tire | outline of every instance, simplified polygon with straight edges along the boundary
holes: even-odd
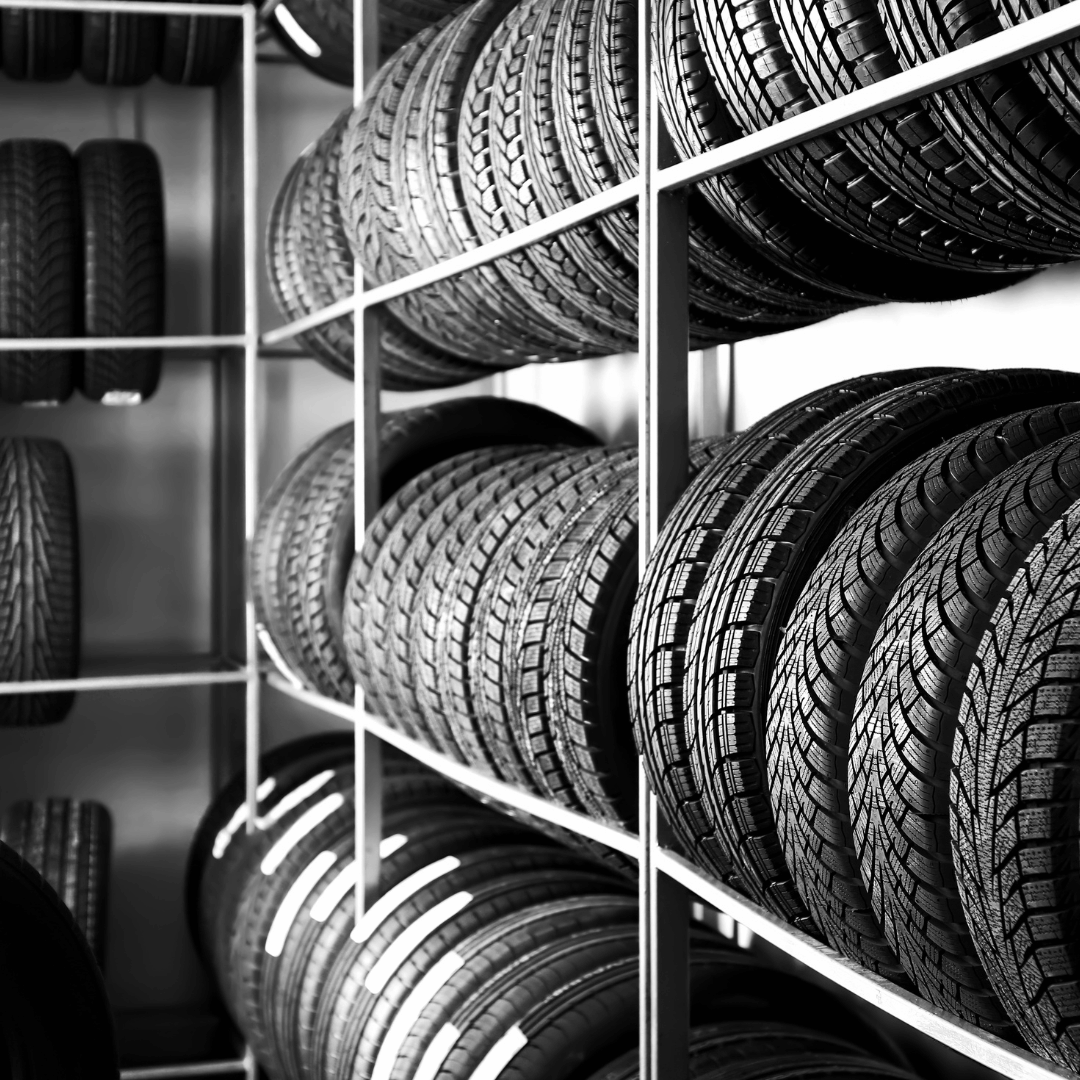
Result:
[[[80,17],[77,12],[46,11],[11,8],[0,11],[0,52],[4,73],[10,78],[17,80],[48,81],[62,81],[74,74],[79,58]]]
[[[859,243],[811,211],[761,163],[738,167],[702,184],[701,189],[716,213],[740,232],[761,254],[798,279],[854,305],[890,300],[920,301],[954,299],[1004,287],[1020,278],[1003,274],[992,276],[918,264]],[[697,45],[699,32],[690,0],[664,0],[654,30],[661,73],[661,103],[676,150],[685,158],[736,139],[740,133]]]
[[[162,49],[164,24],[161,18],[150,15],[126,15],[113,12],[84,12],[81,17],[81,73],[88,82],[101,85],[134,86],[145,84],[159,67]]]
[[[802,592],[787,625],[777,660],[768,709],[766,759],[770,798],[781,842],[796,885],[816,924],[834,948],[881,975],[903,983],[908,981],[874,914],[857,863],[848,806],[848,759],[852,717],[864,664],[887,605],[904,574],[950,516],[989,481],[1027,455],[1080,429],[1080,406],[1064,404],[1015,415],[952,438],[904,467],[865,502],[833,541]]]
[[[0,337],[76,337],[81,332],[79,269],[79,202],[77,177],[71,153],[62,144],[46,140],[24,139],[0,142],[0,308]],[[45,352],[6,352],[0,359],[0,400],[10,403],[58,404],[72,393],[74,354],[66,350]],[[0,15],[3,21],[24,15],[17,9],[6,9]],[[31,12],[26,17],[61,18],[63,13]],[[8,44],[5,28],[4,47]]]
[[[694,614],[686,655],[686,698],[692,711],[692,761],[695,782],[721,839],[726,842],[741,876],[776,914],[817,934],[785,862],[768,796],[765,756],[768,700],[783,628],[814,568],[844,524],[850,507],[859,505],[891,475],[942,440],[996,417],[1074,396],[1075,379],[1059,372],[1018,371],[956,373],[893,390],[827,425],[800,446],[756,488],[725,535],[710,565]]]
[[[507,649],[512,648],[505,630],[515,598],[527,595],[527,581],[538,552],[564,521],[603,492],[633,466],[634,451],[628,447],[583,453],[577,460],[538,474],[533,481],[493,508],[468,539],[467,545],[454,560],[432,624],[420,641],[428,640],[434,675],[429,687],[437,693],[437,707],[450,727],[463,759],[479,763],[510,781],[546,794],[544,769],[562,768],[553,754],[541,760],[538,747],[529,743],[514,711],[515,703],[506,696]],[[568,792],[559,797],[565,803],[571,796]]]
[[[431,573],[445,577],[446,561],[441,551],[480,523],[487,508],[512,495],[517,488],[553,464],[576,454],[532,446],[469,477],[448,476],[416,502],[392,536],[377,564],[366,629],[366,649],[373,662],[375,668],[382,671],[381,692],[384,700],[393,701],[392,710],[399,722],[414,728],[428,745],[462,760],[454,740],[452,720],[432,706],[424,693],[425,671],[420,670],[417,654],[424,644],[419,640],[425,612],[433,610],[436,602]],[[426,687],[432,686],[429,672]]]
[[[1080,1065],[1075,987],[1080,969],[1075,909],[1066,900],[1078,883],[1074,725],[1078,679],[1077,659],[1071,638],[1077,609],[1075,574],[1080,516],[1075,505],[1043,535],[1012,579],[983,636],[966,684],[953,745],[953,767],[950,782],[950,835],[960,897],[976,949],[997,996],[1028,1046],[1042,1056],[1075,1071]]]
[[[19,801],[9,807],[0,821],[0,841],[8,845],[32,866],[56,892],[71,914],[90,947],[99,966],[104,969],[112,827],[109,811],[101,803],[68,799],[51,799],[43,801]]]
[[[165,327],[165,255],[163,187],[159,163],[153,151],[145,144],[118,140],[101,140],[83,143],[76,155],[82,206],[83,235],[84,329],[87,336],[161,336]],[[88,350],[83,354],[80,388],[86,397],[107,404],[137,404],[154,394],[160,375],[162,356],[160,348],[133,350]]]
[[[480,925],[474,917],[463,925],[460,914],[452,927],[446,927],[453,910],[472,915],[476,892],[495,880],[507,881],[501,874],[531,879],[532,887],[523,892],[518,885],[519,903],[523,906],[559,898],[576,891],[604,889],[604,882],[594,874],[581,877],[586,864],[579,856],[558,848],[539,848],[520,842],[486,847],[458,857],[459,865],[408,899],[370,936],[354,963],[341,993],[326,1002],[332,1012],[325,1060],[331,1063],[329,1077],[355,1078],[365,1059],[360,1056],[363,1033],[376,1002],[375,996],[392,976],[394,965],[429,942],[427,933],[421,938],[409,931],[418,924],[423,931],[433,924],[433,916],[444,921],[435,923],[440,947],[448,932],[458,942]],[[627,895],[630,889],[613,887],[611,893]]]
[[[609,897],[601,905],[592,897],[557,901],[533,907],[507,917],[481,930],[457,947],[456,952],[462,963],[433,986],[425,987],[415,1021],[400,1046],[391,1068],[384,1074],[396,1080],[414,1076],[427,1055],[438,1055],[441,1049],[436,1039],[443,1027],[457,1020],[474,1001],[489,1000],[501,989],[510,990],[526,972],[542,967],[552,956],[564,956],[586,944],[609,940],[608,950],[623,957],[632,947],[638,907],[630,898]],[[439,1075],[437,1069],[431,1067],[431,1076]],[[446,1059],[447,1050],[442,1048],[442,1059]],[[492,1017],[497,1024],[501,1017]]]
[[[926,205],[925,196],[912,198],[909,186],[895,183],[895,169],[885,165],[856,131],[829,134],[765,159],[769,169],[822,217],[854,238],[879,249],[932,265],[979,272],[1026,271],[1073,257],[1077,245],[1063,237],[1057,240],[1057,255],[1040,255],[1016,244],[1005,244],[957,225]],[[808,88],[768,8],[751,0],[731,0],[721,8],[695,5],[695,14],[713,78],[741,133],[765,128],[809,104]],[[895,148],[896,137],[878,125],[876,145]],[[1044,239],[1051,251],[1056,241],[1051,232]]]
[[[240,20],[232,18],[169,15],[164,17],[164,23],[158,73],[166,83],[196,86],[216,86],[223,82],[233,67],[241,46],[242,31]]]
[[[323,79],[345,86],[351,86],[353,82],[353,45],[352,6],[343,0],[287,0],[276,8],[268,22],[276,38],[302,65]]]
[[[0,843],[0,942],[5,958],[5,992],[17,1003],[26,1056],[34,1062],[34,1075],[53,1080],[115,1080],[119,1068],[112,1014],[101,972],[74,918],[40,874],[7,845]]]
[[[860,377],[817,390],[759,420],[720,452],[715,462],[704,464],[666,519],[641,579],[631,621],[628,672],[630,711],[637,748],[666,817],[684,847],[701,866],[732,886],[745,890],[753,883],[739,880],[725,843],[716,834],[695,781],[691,759],[690,717],[684,691],[686,645],[706,573],[733,519],[760,482],[795,448],[832,419],[897,386],[939,373],[945,369],[919,369]]]
[[[948,810],[949,775],[956,724],[966,679],[991,616],[1017,568],[1048,528],[1080,497],[1080,435],[1070,435],[1034,453],[995,478],[953,515],[906,573],[882,618],[868,657],[855,708],[848,780],[850,812],[863,880],[876,913],[906,971],[927,999],[988,1030],[1007,1032],[1012,1028],[981,966],[962,911],[951,849]]]
[[[38,439],[4,439],[0,441],[0,504],[4,509],[4,527],[0,529],[5,604],[2,610],[4,652],[0,677],[5,682],[75,678],[80,652],[80,604],[78,535],[74,484],[70,461],[60,443]],[[42,725],[59,722],[69,713],[75,698],[72,692],[9,695],[0,704],[0,726]]]

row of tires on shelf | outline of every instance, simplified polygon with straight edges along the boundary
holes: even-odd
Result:
[[[5,8],[0,11],[0,67],[8,77],[16,80],[55,81],[68,79],[78,70],[89,83],[117,86],[143,85],[155,74],[171,84],[208,86],[220,84],[236,61],[241,41],[240,18],[200,16],[176,13],[166,15],[128,14],[114,12]]]
[[[196,834],[187,876],[189,915],[196,940],[227,1006],[261,1066],[272,1076],[310,1080],[456,1080],[465,1078],[630,1080],[637,1076],[638,910],[633,879],[511,817],[476,803],[444,778],[389,751],[384,761],[379,873],[358,920],[354,895],[361,872],[354,857],[354,786],[351,736],[328,735],[283,745],[262,758],[259,810],[262,828],[247,834],[242,776],[217,795]],[[868,1022],[794,976],[773,970],[720,936],[701,927],[691,929],[691,1076],[705,1080],[825,1076],[910,1077],[903,1055]]]
[[[347,430],[333,433],[300,454],[263,503],[251,572],[266,643],[290,677],[317,692],[351,702],[355,679],[369,708],[415,739],[562,806],[633,828],[638,753],[680,843],[699,866],[842,953],[961,1017],[1075,1068],[1080,1058],[1072,1033],[1076,925],[1067,898],[1079,883],[1072,865],[1074,744],[1070,736],[1080,673],[1074,641],[1080,484],[1080,377],[1062,372],[916,369],[861,377],[811,393],[734,435],[692,447],[694,478],[670,515],[637,587],[637,486],[633,448],[589,448],[583,434],[551,419],[527,428],[534,407],[468,398],[433,408],[428,417],[470,415],[472,444],[445,443],[446,457],[405,481],[387,483],[392,457],[383,468],[383,503],[351,565],[353,450]],[[485,413],[504,416],[514,434],[485,434]]]
[[[1080,161],[1077,54],[1070,44],[709,179],[690,192],[689,311],[691,348],[782,331],[882,300],[944,300],[984,293],[1080,255],[1080,216],[1072,183]],[[476,0],[416,35],[381,67],[361,107],[344,112],[294,166],[280,192],[269,223],[268,266],[278,306],[292,320],[352,294],[354,259],[370,283],[383,284],[451,258],[631,179],[637,173],[636,10],[631,0]],[[1043,5],[972,2],[957,21],[945,1],[888,3],[861,10],[854,31],[846,9],[818,0],[665,1],[656,5],[653,30],[660,103],[676,148],[688,158],[1036,14]],[[485,266],[386,302],[382,364],[386,385],[397,390],[460,382],[525,362],[606,355],[636,347],[637,214],[629,205]],[[306,347],[336,371],[349,373],[353,360],[353,320],[345,316],[301,335]]]
[[[86,800],[54,799],[13,803],[0,819],[0,946],[4,960],[0,975],[0,1068],[4,1075],[29,1080],[116,1080],[119,1070],[113,1018],[101,970],[104,954],[112,819],[104,805]]]
[[[43,139],[13,139],[0,143],[0,338],[50,338],[158,336],[164,332],[165,286],[165,237],[163,185],[158,157],[147,144],[126,140],[94,140],[84,143],[74,155],[61,143]],[[89,399],[115,405],[140,403],[153,393],[160,377],[161,355],[158,349],[112,349],[0,350],[0,401],[13,404],[56,405],[68,399],[76,387]]]

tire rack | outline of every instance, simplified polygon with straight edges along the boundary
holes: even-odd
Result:
[[[688,323],[686,186],[736,166],[748,163],[1080,35],[1080,4],[1067,5],[678,164],[657,107],[651,78],[639,79],[639,176],[520,230],[401,279],[356,294],[261,336],[263,346],[276,346],[315,326],[353,312],[363,318],[362,332],[356,333],[355,442],[357,450],[356,545],[377,508],[378,305],[492,261],[613,209],[639,202],[639,387],[640,565],[644,565],[664,518],[684,488],[688,445],[687,366]],[[365,879],[369,884],[378,878],[379,744],[387,742],[478,793],[609,845],[639,860],[642,1080],[686,1080],[688,1066],[687,1011],[688,918],[691,897],[721,911],[797,964],[810,979],[851,994],[882,1012],[881,1023],[906,1025],[928,1042],[948,1047],[1008,1080],[1076,1079],[1076,1075],[943,1012],[834,952],[698,870],[663,844],[665,824],[640,768],[639,837],[538,799],[451,760],[398,733],[364,710],[360,689],[353,708],[305,691],[290,671],[268,671],[269,686],[354,724],[356,737],[357,815],[357,850],[365,850]],[[365,81],[375,70],[377,22],[375,1],[354,0],[354,101],[359,105]],[[638,0],[638,71],[652,70],[651,2]],[[249,822],[255,820],[255,775],[248,773]],[[257,762],[257,746],[248,743],[249,771]],[[363,912],[363,883],[358,881],[357,914]]]
[[[0,353],[31,349],[43,351],[158,348],[190,358],[212,357],[214,410],[212,464],[212,626],[210,655],[180,656],[81,665],[92,672],[71,679],[0,682],[0,695],[63,691],[109,691],[204,686],[212,687],[212,782],[215,789],[231,775],[241,743],[236,731],[243,717],[244,746],[257,745],[260,680],[253,605],[235,583],[245,580],[246,553],[253,535],[258,503],[255,411],[258,350],[257,271],[258,258],[256,108],[256,7],[252,4],[165,2],[161,0],[0,0],[0,8],[235,18],[242,20],[242,62],[215,91],[214,116],[215,179],[213,277],[215,327],[242,325],[242,332],[148,337],[0,338]],[[248,1047],[238,1059],[121,1070],[121,1080],[150,1080],[242,1074],[249,1080],[257,1080],[257,1065]],[[241,505],[234,496],[239,489],[244,493]]]
[[[686,186],[1079,36],[1080,5],[1062,7],[678,164],[656,103],[652,79],[639,79],[639,175],[518,231],[390,283],[363,291],[361,268],[355,268],[356,294],[261,336],[263,347],[277,346],[304,331],[351,312],[363,318],[362,332],[355,333],[356,550],[377,507],[378,305],[482,265],[621,206],[637,201],[640,239],[638,400],[640,531],[639,565],[644,566],[662,523],[685,486],[688,445],[687,366],[688,322]],[[900,1024],[1010,1080],[1076,1079],[1077,1075],[943,1012],[843,957],[702,872],[663,844],[667,826],[639,765],[639,836],[553,805],[460,764],[404,736],[365,711],[359,687],[354,708],[303,690],[293,674],[282,669],[266,674],[269,686],[355,725],[357,783],[356,851],[365,851],[364,870],[357,885],[357,917],[364,911],[364,890],[378,879],[379,745],[384,741],[484,796],[602,842],[639,860],[641,1080],[686,1080],[688,1069],[688,922],[692,897],[728,915],[796,964],[810,979],[849,993],[883,1013],[883,1024]],[[377,68],[377,0],[354,0],[354,104],[360,105],[364,85]],[[638,0],[638,71],[652,71],[651,1]],[[248,743],[248,822],[255,821],[258,747]]]

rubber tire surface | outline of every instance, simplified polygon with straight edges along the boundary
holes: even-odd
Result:
[[[0,439],[0,503],[4,521],[0,533],[0,574],[5,602],[2,612],[4,650],[0,662],[0,678],[7,681],[74,678],[77,674],[80,646],[80,602],[78,532],[74,484],[70,460],[60,444],[49,439]],[[0,726],[40,725],[58,722],[68,714],[75,698],[71,692],[13,695],[0,704]]]
[[[115,12],[84,12],[81,16],[81,73],[88,82],[101,85],[134,86],[145,84],[159,67],[163,39],[164,23],[161,17],[143,14],[127,15]]]
[[[902,469],[863,504],[832,543],[802,593],[788,623],[777,659],[767,719],[767,756],[769,791],[782,845],[797,888],[818,925],[834,948],[882,975],[903,982],[907,980],[876,919],[862,884],[848,809],[848,757],[852,717],[864,665],[889,600],[907,570],[954,511],[995,476],[1043,446],[1080,429],[1080,405],[1062,405],[1016,415],[950,439]]]
[[[0,840],[10,846],[35,869],[56,892],[72,915],[87,941],[99,966],[104,969],[110,868],[112,825],[108,810],[98,802],[67,799],[49,799],[42,801],[21,800],[8,807],[0,821]]]
[[[1075,1071],[1080,1065],[1080,1011],[1076,1006],[1080,959],[1077,912],[1070,899],[1080,885],[1077,851],[1078,815],[1076,718],[1080,680],[1077,646],[1077,569],[1080,510],[1075,506],[1049,528],[1016,573],[995,610],[968,676],[954,740],[950,796],[951,841],[963,910],[983,966],[1001,1002],[1028,1045],[1043,1056]]]
[[[685,699],[692,710],[692,761],[696,786],[745,883],[779,916],[817,933],[790,876],[768,799],[766,751],[767,705],[783,630],[801,592],[817,564],[845,522],[851,507],[857,506],[896,471],[940,441],[1000,415],[1069,399],[1076,381],[1066,374],[1026,370],[957,373],[898,388],[835,420],[808,439],[757,487],[726,533],[707,573],[687,643]]]
[[[7,337],[76,337],[81,333],[79,256],[80,242],[78,182],[73,157],[64,145],[50,140],[20,139],[0,142],[0,335]],[[59,403],[72,393],[74,356],[70,351],[31,352],[6,352],[0,360],[0,400],[10,403],[38,402]],[[63,13],[30,12],[27,17],[61,17]],[[0,13],[0,21],[18,13],[14,8]]]
[[[4,73],[10,78],[18,80],[49,81],[60,81],[68,78],[75,72],[79,57],[80,15],[75,12],[49,11],[8,8],[0,12],[0,52]]]
[[[747,429],[702,468],[666,518],[642,575],[631,621],[627,676],[635,741],[666,818],[689,853],[702,866],[727,883],[746,889],[749,885],[738,880],[726,845],[716,836],[693,778],[684,683],[686,672],[685,648],[706,574],[725,533],[752,491],[791,451],[830,420],[899,385],[941,373],[945,369],[918,369],[859,377],[816,390],[771,413]]]
[[[223,82],[234,65],[241,46],[242,28],[240,20],[231,18],[168,15],[164,17],[163,37],[157,74],[167,83],[196,86],[216,86]]]
[[[83,143],[76,155],[82,206],[83,235],[84,329],[87,336],[161,336],[165,327],[165,246],[163,186],[159,162],[154,152],[143,143],[120,140],[99,140]],[[80,388],[88,398],[107,403],[139,403],[153,394],[160,376],[162,357],[160,349],[137,350],[88,350],[83,354]]]
[[[926,998],[986,1029],[1009,1032],[1011,1026],[980,964],[960,903],[949,829],[949,778],[956,725],[966,679],[995,607],[1024,559],[1052,523],[1080,497],[1080,435],[1070,435],[1032,454],[991,481],[949,520],[904,576],[882,619],[868,658],[855,709],[849,772],[849,803],[863,882],[900,961]]]

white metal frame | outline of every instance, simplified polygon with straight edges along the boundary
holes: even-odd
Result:
[[[354,311],[362,323],[356,334],[357,545],[374,510],[378,467],[374,431],[378,413],[377,310],[382,303],[495,260],[618,207],[638,201],[641,257],[639,272],[639,407],[641,566],[645,562],[664,517],[685,484],[687,416],[686,367],[685,187],[1080,35],[1080,4],[1065,6],[681,163],[674,163],[659,117],[652,78],[639,78],[640,175],[536,223],[404,278],[364,291],[359,271],[356,294],[262,335],[263,346],[275,346],[328,321]],[[304,691],[294,675],[271,672],[266,679],[275,689],[355,724],[358,785],[367,786],[373,773],[364,763],[374,752],[374,735],[487,797],[605,843],[639,859],[641,912],[641,1039],[643,1080],[684,1080],[686,1073],[686,929],[691,895],[719,910],[819,975],[936,1041],[1012,1080],[1047,1080],[1077,1076],[985,1033],[866,971],[720,884],[662,845],[660,811],[641,770],[640,837],[563,810],[450,760],[405,737],[365,712],[360,691],[353,708]],[[354,0],[356,105],[374,67],[372,34],[376,0]],[[368,849],[368,881],[377,871],[377,855],[371,852],[370,792],[358,791],[357,850]],[[651,2],[638,0],[639,71],[651,72]],[[247,785],[252,801],[256,776]],[[358,913],[364,897],[358,888]]]

